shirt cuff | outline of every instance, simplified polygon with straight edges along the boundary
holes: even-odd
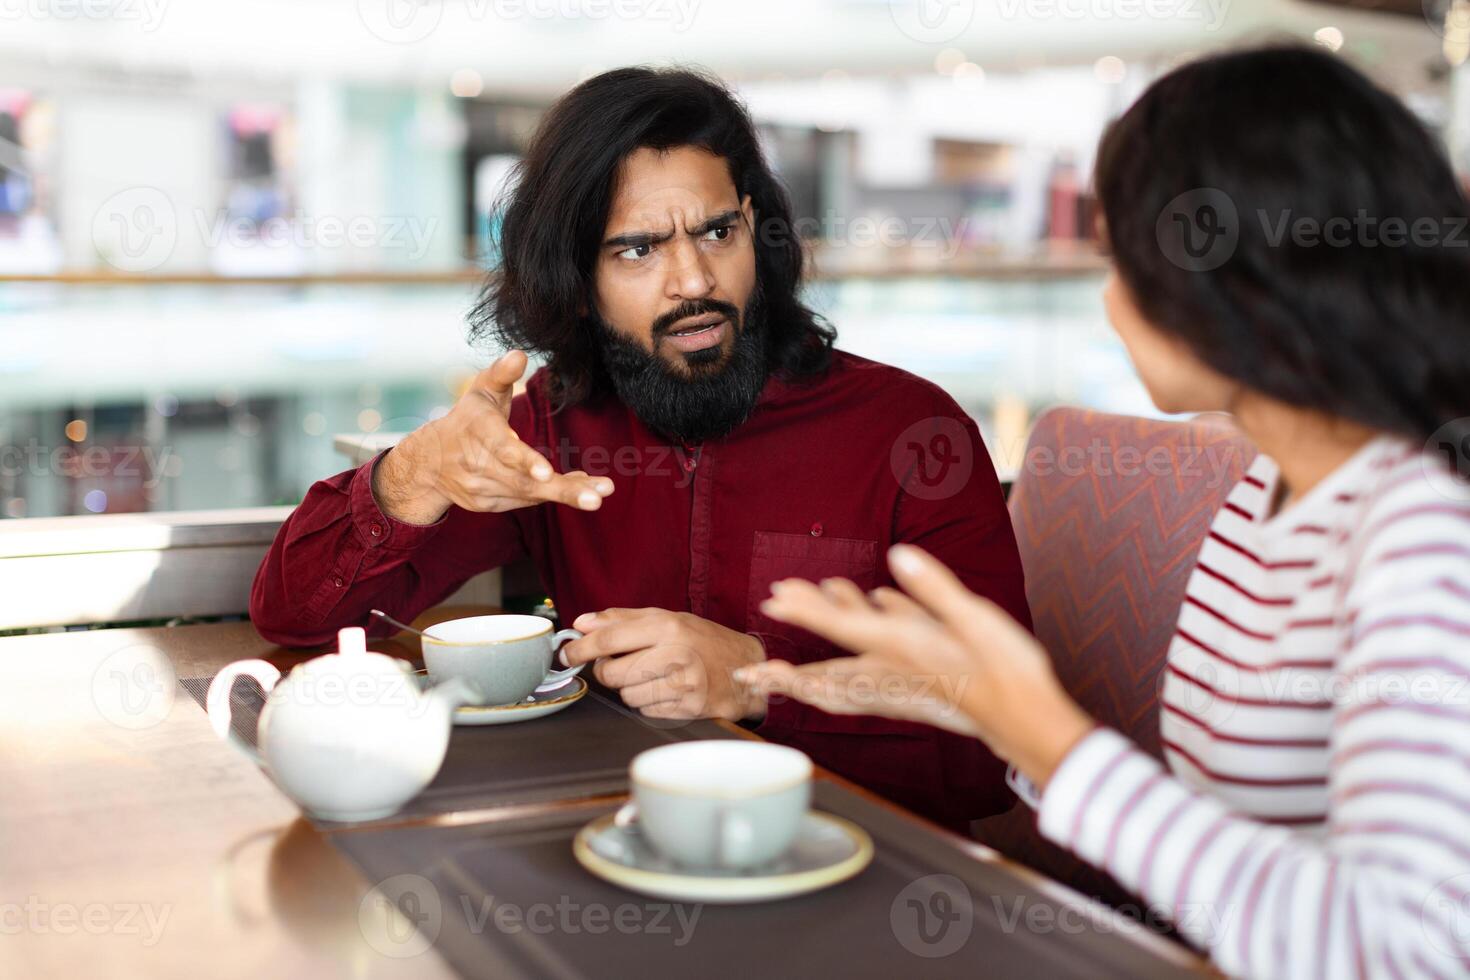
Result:
[[[1007,784],[1021,801],[1032,810],[1037,810],[1041,804],[1041,791],[1030,779],[1025,776],[1013,765],[1007,765],[1005,780]]]
[[[1058,766],[1042,793],[1038,816],[1038,828],[1043,836],[1089,860],[1100,860],[1114,827],[1135,789],[1160,768],[1158,764],[1115,730],[1099,727],[1076,744]]]
[[[434,536],[446,522],[448,512],[432,525],[419,525],[402,522],[384,514],[372,492],[373,475],[377,466],[390,450],[384,450],[356,470],[349,492],[351,518],[361,543],[368,549],[412,550],[420,546]]]
[[[799,702],[783,695],[768,696],[765,716],[752,730],[758,733],[767,732],[773,729],[792,730],[798,727],[798,718],[801,712]],[[791,641],[769,633],[752,632],[747,634],[756,638],[763,644],[767,660],[778,659],[796,662],[791,655]]]

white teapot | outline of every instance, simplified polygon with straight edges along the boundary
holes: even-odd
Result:
[[[366,651],[366,632],[358,626],[339,630],[339,651],[296,665],[283,680],[279,669],[261,659],[232,662],[213,679],[206,697],[207,711],[214,730],[263,767],[282,790],[311,815],[324,820],[350,822],[389,816],[420,792],[437,774],[447,750],[454,708],[479,701],[472,687],[464,680],[452,680],[425,691],[408,664],[391,656]],[[256,730],[259,749],[242,740],[231,728],[230,691],[240,676],[252,677],[268,695]]]

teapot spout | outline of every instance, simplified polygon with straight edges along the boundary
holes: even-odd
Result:
[[[455,677],[435,685],[426,692],[431,699],[443,703],[446,709],[451,712],[455,709],[464,706],[475,706],[482,705],[485,699],[479,688],[466,678]]]

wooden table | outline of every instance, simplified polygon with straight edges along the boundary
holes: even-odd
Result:
[[[0,962],[2,977],[78,977],[104,972],[111,978],[240,977],[450,978],[456,975],[433,950],[407,960],[383,955],[365,939],[358,912],[370,889],[362,876],[258,769],[215,735],[204,714],[174,680],[211,676],[230,661],[261,656],[284,668],[314,655],[283,650],[261,639],[249,623],[240,622],[151,629],[112,629],[0,639]],[[998,862],[1034,886],[1038,877],[976,844],[907,815],[917,832],[945,835],[959,860]],[[1200,961],[1163,939],[1132,931],[1117,941],[1142,943],[1165,964],[1200,966]],[[418,644],[396,639],[370,643],[374,649],[414,659]],[[420,616],[417,626],[485,610],[442,608]],[[1049,895],[1083,907],[1088,901],[1056,884],[1042,883]],[[156,678],[146,669],[160,654],[168,662]],[[496,820],[496,811],[480,811],[472,819]],[[587,805],[570,801],[540,807]]]

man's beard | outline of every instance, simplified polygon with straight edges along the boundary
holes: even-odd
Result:
[[[686,301],[654,322],[651,335],[655,351],[645,350],[639,343],[620,334],[594,313],[593,317],[600,337],[605,371],[620,399],[652,430],[686,446],[727,435],[748,418],[756,403],[767,379],[767,330],[760,286],[754,288],[743,315],[731,304],[709,299]],[[673,368],[656,352],[659,341],[682,320],[709,313],[723,314],[735,337],[728,358],[720,364],[721,346],[680,354],[688,373]]]

